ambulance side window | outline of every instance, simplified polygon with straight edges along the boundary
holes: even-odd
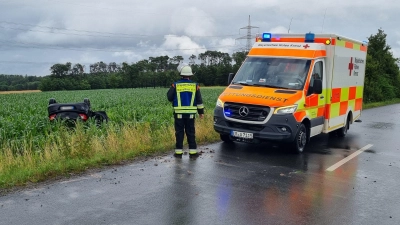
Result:
[[[310,84],[309,86],[307,95],[311,95],[313,91],[312,91],[315,78],[316,79],[324,80],[323,79],[323,62],[321,61],[319,61],[315,63],[312,74],[310,80]]]

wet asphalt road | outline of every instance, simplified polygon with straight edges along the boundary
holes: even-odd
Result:
[[[296,224],[400,224],[400,104],[363,111],[362,122],[352,125],[345,139],[331,138],[327,135],[321,135],[313,138],[305,153],[298,155],[283,151],[279,147],[266,144],[256,145],[237,143],[230,145],[221,142],[201,147],[203,153],[198,159],[191,159],[186,155],[180,160],[167,155],[79,177],[0,197],[0,224],[119,224]],[[355,154],[359,154],[344,164],[337,163]]]

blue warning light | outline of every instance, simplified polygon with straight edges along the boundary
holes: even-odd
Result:
[[[271,33],[263,33],[262,37],[262,41],[265,42],[270,42],[272,37]]]
[[[315,38],[315,34],[313,33],[306,33],[305,38],[305,42],[313,43]]]
[[[228,109],[224,110],[224,112],[225,116],[230,117],[232,114],[230,110]]]

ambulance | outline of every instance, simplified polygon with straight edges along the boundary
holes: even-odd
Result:
[[[227,142],[239,141],[240,142],[259,143],[264,141],[281,143],[298,153],[303,152],[310,138],[323,133],[344,138],[353,122],[361,122],[360,118],[362,109],[367,47],[367,43],[355,40],[334,34],[316,34],[312,33],[298,34],[284,34],[264,33],[257,36],[256,41],[236,74],[229,74],[228,85],[218,98],[214,112],[214,130],[219,133],[222,141]]]

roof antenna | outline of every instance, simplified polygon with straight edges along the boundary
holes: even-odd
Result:
[[[326,14],[327,8],[326,9],[324,15],[322,27],[321,34],[323,32],[324,24]]]
[[[289,25],[288,32],[289,33],[292,21],[293,17],[292,17]]]

